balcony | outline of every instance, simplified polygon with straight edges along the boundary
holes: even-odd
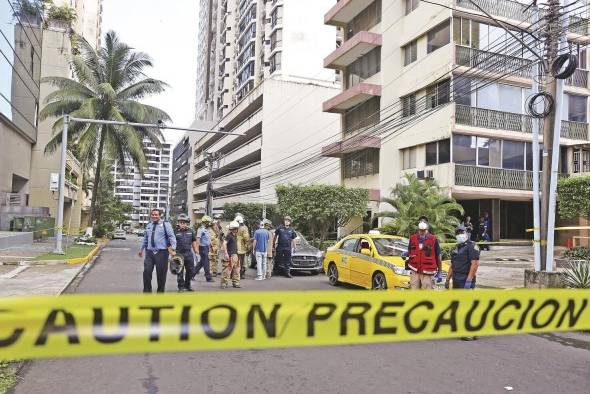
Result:
[[[457,65],[462,66],[475,68],[493,72],[499,74],[505,74],[517,76],[525,78],[531,78],[532,66],[533,61],[517,57],[485,51],[463,46],[455,45],[455,60]]]
[[[456,124],[489,129],[512,131],[526,133],[532,133],[532,119],[529,115],[506,112],[455,104],[455,120]],[[560,136],[564,138],[587,141],[590,140],[588,129],[588,123],[568,121],[562,121]],[[540,123],[541,129],[543,120],[541,118]]]
[[[381,138],[372,136],[358,135],[333,143],[326,146],[322,147],[322,156],[329,157],[335,157],[342,158],[345,154],[354,152],[369,148],[378,149],[381,147]]]
[[[566,85],[583,88],[587,88],[588,84],[588,70],[576,69],[573,75],[566,79],[565,81]]]
[[[362,82],[349,89],[346,90],[334,97],[328,100],[323,103],[323,112],[342,113],[351,108],[366,101],[372,97],[381,96],[381,86]]]
[[[477,187],[514,190],[532,191],[532,171],[506,169],[455,164],[455,186],[462,186]]]
[[[369,52],[374,48],[382,45],[382,35],[365,31],[361,31],[345,42],[328,56],[324,60],[324,68],[337,69],[342,69],[349,65],[359,58]]]
[[[324,24],[338,26],[347,24],[357,15],[366,8],[370,1],[364,0],[340,0],[324,15]]]
[[[513,20],[532,23],[533,19],[533,8],[526,4],[508,0],[477,0],[477,4],[489,14]],[[480,13],[482,12],[469,0],[456,0],[457,7],[468,9]]]

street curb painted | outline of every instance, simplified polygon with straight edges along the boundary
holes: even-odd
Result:
[[[101,245],[97,245],[87,256],[80,258],[66,259],[66,263],[70,265],[80,264],[84,264],[90,261],[98,252],[101,248]]]

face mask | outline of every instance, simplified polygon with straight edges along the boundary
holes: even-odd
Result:
[[[428,228],[428,224],[424,222],[420,222],[418,225],[418,229],[421,230],[427,230]]]
[[[456,238],[457,242],[461,244],[466,242],[467,240],[467,234],[459,234],[455,236],[457,237]]]

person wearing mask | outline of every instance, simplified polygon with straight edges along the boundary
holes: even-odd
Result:
[[[290,216],[285,216],[283,224],[276,229],[273,242],[274,254],[276,261],[278,271],[288,278],[292,278],[290,271],[292,254],[295,248],[295,243],[296,233],[291,226],[292,220]]]
[[[195,260],[194,256],[199,253],[196,236],[193,230],[189,226],[190,220],[187,214],[179,214],[177,221],[177,225],[178,229],[175,233],[175,237],[177,245],[176,252],[182,256],[184,260],[184,268],[178,273],[177,280],[179,291],[193,291],[191,287],[191,281],[195,267],[194,260]]]
[[[474,227],[471,221],[471,217],[468,215],[466,215],[464,220],[463,225],[467,234],[468,238],[471,239]]]
[[[486,243],[491,241],[491,238],[489,234],[489,230],[487,226],[486,221],[484,217],[481,217],[479,223],[478,230],[479,232],[477,241],[482,243],[480,244],[481,250],[485,250],[490,251],[490,246]]]
[[[419,217],[418,231],[411,236],[409,240],[408,250],[405,254],[407,258],[406,264],[410,271],[410,288],[415,290],[418,289],[433,289],[434,281],[442,282],[441,253],[441,249],[437,238],[429,232],[429,225],[428,220],[425,216]]]
[[[266,273],[265,275],[266,279],[270,279],[272,275],[273,267],[273,241],[274,235],[272,229],[272,222],[266,218],[264,221],[264,227],[267,232],[268,236],[267,249],[267,260]]]
[[[161,220],[161,214],[159,209],[152,209],[150,213],[151,221],[146,227],[141,248],[138,254],[140,258],[144,258],[143,283],[143,293],[152,293],[152,279],[154,266],[156,270],[157,284],[157,292],[163,293],[165,290],[166,279],[168,266],[168,260],[170,255],[175,256],[176,240],[171,223]]]
[[[211,224],[208,228],[209,236],[211,240],[211,244],[209,250],[209,259],[210,273],[212,277],[217,277],[218,273],[218,258],[220,242],[220,232],[218,224],[216,220],[213,220]]]
[[[269,232],[265,228],[265,223],[261,222],[258,229],[254,232],[253,239],[253,249],[255,254],[256,260],[257,277],[256,280],[264,280],[266,276],[267,266],[267,249],[269,237]]]
[[[205,277],[207,282],[213,282],[210,271],[209,262],[209,249],[211,245],[211,240],[208,229],[212,223],[212,219],[206,215],[201,218],[201,226],[198,228],[196,236],[200,259],[200,260],[197,264],[195,271],[196,271],[195,275],[203,268]]]
[[[234,288],[240,288],[240,265],[238,255],[237,233],[239,228],[239,223],[232,221],[228,227],[229,231],[224,240],[222,248],[224,257],[223,258],[221,288],[228,288],[230,279]]]
[[[479,260],[480,254],[476,247],[475,243],[468,239],[464,226],[460,225],[455,229],[457,244],[451,255],[451,263],[445,284],[445,288],[449,288],[451,279],[453,289],[474,289],[476,284],[476,277],[479,264]],[[474,340],[478,338],[474,337],[463,337],[462,340]]]
[[[246,257],[248,253],[249,246],[250,240],[250,234],[248,228],[244,223],[244,218],[238,213],[235,220],[239,225],[237,233],[238,252],[238,256],[240,264],[240,278],[244,280],[247,266],[247,261]]]

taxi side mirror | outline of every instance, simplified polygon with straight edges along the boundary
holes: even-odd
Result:
[[[361,248],[361,254],[365,255],[366,256],[371,256],[371,250],[367,248],[363,248],[362,250]]]

